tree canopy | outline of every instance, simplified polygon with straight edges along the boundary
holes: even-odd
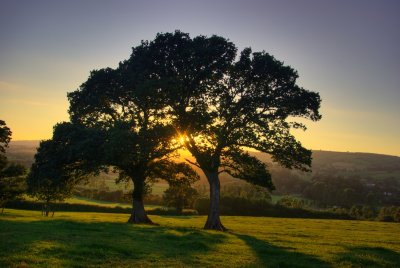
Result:
[[[5,149],[8,145],[9,141],[10,143],[12,133],[10,129],[3,120],[0,120],[0,153],[5,153]]]
[[[102,168],[101,154],[104,137],[101,132],[93,129],[86,129],[81,126],[68,123],[60,123],[55,126],[52,140],[41,141],[29,174],[27,180],[29,194],[45,202],[46,211],[44,212],[48,215],[50,207],[50,203],[56,201],[61,201],[71,196],[74,186],[84,180],[91,174],[97,174]]]
[[[246,48],[238,54],[236,45],[221,36],[199,36],[192,38],[186,33],[176,31],[172,33],[158,34],[153,41],[145,41],[133,48],[130,58],[122,62],[115,69],[109,68],[92,71],[87,81],[75,91],[67,95],[71,105],[69,111],[72,125],[99,131],[105,135],[102,150],[100,164],[116,167],[123,178],[132,179],[135,188],[133,192],[134,208],[130,222],[149,222],[143,208],[143,192],[146,182],[155,179],[160,166],[171,167],[165,164],[177,149],[183,146],[194,156],[196,162],[191,162],[204,172],[210,184],[210,212],[204,228],[221,230],[225,229],[219,218],[220,173],[226,172],[232,176],[270,189],[274,188],[266,164],[250,155],[246,150],[253,149],[270,154],[273,160],[288,168],[294,168],[306,171],[311,167],[311,151],[303,147],[291,133],[292,129],[307,129],[296,117],[316,121],[320,119],[319,109],[321,100],[318,93],[303,88],[295,84],[299,74],[292,68],[265,52],[252,52],[251,48]]]
[[[134,77],[141,77],[145,85],[161,96],[163,110],[173,125],[178,135],[183,137],[184,145],[196,159],[195,165],[201,168],[207,176],[211,189],[211,203],[210,214],[205,227],[211,229],[224,229],[219,219],[219,173],[226,172],[237,178],[273,189],[269,173],[266,165],[248,154],[246,147],[270,154],[275,161],[288,168],[308,170],[311,164],[311,151],[304,148],[289,131],[294,128],[306,129],[305,125],[294,118],[302,118],[318,121],[321,117],[319,113],[320,101],[319,94],[305,89],[295,84],[299,74],[292,68],[285,65],[266,52],[254,52],[249,48],[244,49],[237,58],[236,46],[224,38],[216,36],[209,37],[199,36],[192,39],[188,34],[177,31],[173,33],[158,34],[152,42],[144,42],[139,46],[134,48],[131,58],[122,65],[126,70],[134,70]]]
[[[21,195],[25,190],[26,186],[24,177],[26,170],[22,165],[9,162],[5,154],[5,149],[8,145],[11,140],[12,133],[3,120],[0,120],[0,207],[4,208],[7,201],[14,199]]]
[[[165,171],[172,168],[177,171],[185,173],[192,169],[186,164],[177,164],[170,160],[173,154],[181,145],[176,142],[172,142],[175,131],[167,117],[159,94],[159,90],[153,86],[151,79],[151,73],[139,72],[135,69],[141,68],[141,63],[136,61],[132,64],[127,61],[120,63],[119,67],[115,69],[108,68],[92,71],[87,81],[77,90],[67,95],[71,105],[69,111],[72,124],[81,126],[87,129],[95,129],[104,133],[103,148],[100,161],[104,166],[112,167],[119,172],[120,180],[131,180],[134,186],[133,193],[133,209],[129,222],[136,223],[151,223],[144,210],[143,197],[147,185],[152,182],[162,177],[164,173],[160,172],[161,168]]]

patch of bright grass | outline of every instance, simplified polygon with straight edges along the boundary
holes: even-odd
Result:
[[[69,198],[64,201],[65,203],[74,204],[94,205],[98,206],[111,207],[116,207],[118,206],[124,208],[131,208],[133,204],[124,203],[120,203],[105,201],[96,200],[83,197],[79,197],[75,196],[76,197]],[[146,209],[149,210],[162,207],[163,206],[151,205],[145,205]]]
[[[166,267],[244,267],[400,267],[400,224],[390,223],[358,221],[271,218],[261,217],[222,217],[222,221],[229,231],[225,233],[201,230],[206,217],[201,216],[150,216],[159,226],[135,225],[127,224],[128,214],[57,212],[54,218],[41,217],[39,212],[7,209],[0,217],[0,267],[141,267],[145,266]]]

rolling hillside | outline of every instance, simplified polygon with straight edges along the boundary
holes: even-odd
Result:
[[[315,175],[327,174],[331,175],[348,177],[349,176],[358,176],[366,179],[371,178],[395,178],[400,180],[400,157],[369,153],[334,152],[330,151],[313,151],[313,162],[312,173],[306,173],[293,170],[289,170],[281,167],[275,163],[272,163],[271,158],[266,154],[255,152],[250,153],[268,163],[274,181],[277,181],[284,177],[295,175],[304,179],[308,179]],[[7,155],[10,160],[25,165],[28,169],[33,161],[35,153],[40,141],[12,141],[7,151]],[[235,184],[241,182],[226,175],[221,175],[222,184]],[[115,175],[103,175],[105,182],[109,187],[113,187]],[[155,193],[160,195],[167,186],[165,183],[155,184]],[[200,170],[198,170],[201,177],[201,182],[206,184],[206,180]],[[183,157],[189,157],[187,154]],[[116,188],[124,188],[119,186]]]
[[[288,219],[260,217],[221,217],[229,232],[206,231],[201,229],[205,220],[204,216],[175,217],[171,216],[151,216],[152,220],[160,225],[126,225],[127,214],[63,212],[58,213],[52,218],[41,217],[39,211],[7,210],[0,218],[0,267],[7,267],[227,267],[400,267],[400,237],[392,234],[400,233],[400,225],[395,223],[334,220]]]

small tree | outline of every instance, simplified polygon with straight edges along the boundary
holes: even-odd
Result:
[[[193,207],[193,204],[198,195],[197,191],[191,185],[195,182],[199,180],[198,174],[188,166],[183,163],[174,163],[172,167],[164,170],[164,173],[167,169],[169,174],[164,174],[163,176],[168,181],[169,187],[164,193],[163,198],[167,206],[175,207],[178,213],[182,213],[184,207]]]
[[[5,148],[8,147],[8,143],[10,142],[12,133],[3,120],[0,120],[0,206],[3,214],[5,204],[10,200],[12,200],[18,197],[25,192],[26,187],[24,174],[26,173],[26,169],[22,165],[11,163],[9,163],[5,155]]]
[[[55,126],[52,140],[42,141],[35,156],[35,160],[32,166],[27,180],[28,186],[28,191],[31,196],[35,197],[44,202],[43,213],[48,217],[51,207],[51,203],[57,201],[61,201],[71,196],[74,186],[92,174],[97,174],[101,169],[100,152],[102,151],[103,133],[92,129],[88,130],[82,127],[66,123],[62,123]]]
[[[60,161],[59,157],[63,150],[60,148],[60,144],[52,140],[49,140],[41,142],[36,155],[35,156],[35,161],[32,166],[27,179],[28,189],[28,193],[39,200],[43,201],[43,206],[42,211],[43,215],[48,216],[52,208],[51,204],[56,201],[61,201],[70,196],[72,193],[73,184],[67,175],[63,172],[64,166],[63,168],[64,163]],[[54,216],[54,209],[53,214]]]
[[[379,212],[378,216],[378,220],[380,221],[393,222],[400,222],[400,207],[392,206],[388,207],[382,207]]]
[[[2,209],[2,213],[3,213],[5,205],[8,201],[18,198],[21,195],[26,191],[26,180],[24,175],[26,170],[23,166],[15,164],[9,164],[7,167],[0,171],[0,206]]]
[[[8,145],[9,141],[10,143],[12,133],[10,129],[11,128],[8,128],[5,122],[6,121],[0,120],[0,154],[4,154],[5,153],[5,149]]]
[[[11,131],[6,125],[5,121],[1,120],[0,121],[0,171],[4,169],[7,165],[8,163],[7,159],[5,155],[5,151],[11,139],[12,132]]]
[[[304,200],[303,200],[289,196],[284,196],[277,202],[277,206],[278,205],[291,208],[304,208],[305,205]]]

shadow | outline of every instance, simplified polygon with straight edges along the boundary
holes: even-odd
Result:
[[[134,266],[189,266],[196,265],[196,256],[207,254],[215,248],[219,243],[223,243],[226,238],[226,234],[210,233],[195,229],[142,225],[132,225],[124,223],[102,222],[81,222],[55,219],[47,220],[35,221],[0,221],[0,267],[28,267],[32,266],[61,267],[83,267],[92,266],[115,267],[136,265]]]
[[[337,263],[341,265],[339,266],[354,267],[400,267],[400,254],[392,250],[380,247],[348,247],[346,252],[339,254],[335,259],[336,264]]]
[[[191,219],[199,217],[196,215],[161,215],[153,214],[156,215],[162,218],[180,219]],[[148,215],[151,216],[151,215],[152,214]]]
[[[331,267],[331,265],[319,259],[314,256],[298,252],[294,252],[295,248],[287,247],[281,247],[273,245],[267,242],[248,235],[232,233],[230,233],[245,242],[247,246],[249,246],[256,255],[260,263],[254,264],[257,267],[277,267],[281,268],[286,267]]]
[[[97,221],[87,222],[65,219],[47,219],[32,221],[32,217],[19,215],[16,221],[14,215],[7,215],[0,222],[0,267],[133,267],[146,267],[150,266],[169,267],[217,266],[278,267],[400,267],[400,254],[389,249],[378,247],[350,247],[343,253],[337,255],[327,263],[316,256],[297,252],[296,248],[277,246],[254,236],[233,232],[215,232],[191,228],[163,226],[133,225],[122,222],[101,222]],[[244,243],[229,243],[238,239]]]

